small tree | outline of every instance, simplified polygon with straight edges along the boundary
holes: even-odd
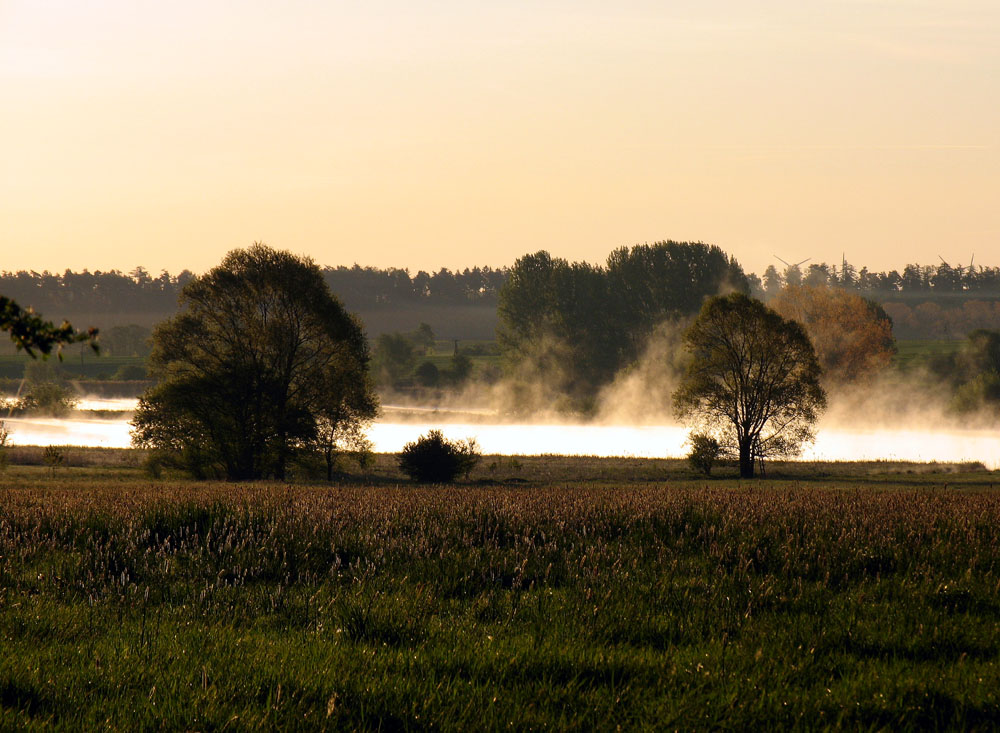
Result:
[[[440,430],[432,430],[415,441],[405,445],[400,455],[399,462],[400,469],[413,480],[428,483],[450,483],[460,474],[464,474],[466,478],[481,458],[477,442],[472,438],[462,441],[450,441],[445,438]]]
[[[471,358],[463,353],[457,352],[452,356],[450,365],[445,371],[443,375],[444,379],[449,383],[453,385],[460,386],[466,382],[470,376],[473,368],[473,364]]]
[[[415,376],[418,382],[421,386],[430,388],[437,387],[441,379],[441,375],[439,370],[431,361],[423,361],[417,368],[415,372]]]
[[[27,384],[26,394],[17,402],[17,409],[28,412],[37,412],[54,416],[62,416],[75,407],[78,401],[74,396],[65,375],[59,367],[48,361],[33,361],[25,364],[25,380]]]
[[[413,369],[417,356],[413,343],[402,333],[395,332],[381,334],[377,339],[373,358],[374,364],[380,383],[390,386],[396,386],[408,379]]]
[[[43,460],[50,470],[50,475],[54,475],[56,468],[64,463],[65,457],[61,449],[58,446],[50,445],[43,450]]]
[[[686,373],[674,396],[674,408],[678,418],[694,418],[710,428],[728,433],[739,457],[740,477],[753,478],[755,458],[767,455],[792,454],[813,437],[812,427],[826,403],[825,393],[819,382],[821,370],[811,343],[798,323],[783,318],[760,302],[739,293],[709,299],[683,338],[691,356]]]
[[[694,470],[699,471],[709,476],[715,463],[724,453],[723,446],[717,438],[704,433],[692,432],[688,439],[691,445],[691,450],[687,456],[689,463]]]

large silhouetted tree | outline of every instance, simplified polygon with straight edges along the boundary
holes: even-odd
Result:
[[[675,413],[681,418],[694,418],[719,434],[738,452],[741,477],[753,478],[755,458],[770,455],[795,454],[804,442],[812,438],[812,426],[825,405],[825,394],[819,382],[821,370],[810,341],[798,323],[785,319],[762,303],[739,293],[710,299],[685,334],[684,341],[691,354],[688,370],[674,396]]]
[[[377,404],[369,383],[367,344],[359,323],[347,313],[323,281],[321,270],[310,260],[257,244],[247,249],[230,252],[219,266],[187,284],[181,293],[181,313],[155,328],[151,368],[159,383],[141,398],[133,422],[133,443],[178,455],[194,472],[219,472],[234,480],[285,476],[289,459],[299,451],[316,449],[317,441],[326,442],[343,426],[372,419]]]

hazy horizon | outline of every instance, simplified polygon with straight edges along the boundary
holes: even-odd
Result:
[[[652,2],[435,3],[418,7],[394,0],[362,4],[271,3],[14,2],[0,4],[0,91],[12,113],[0,117],[5,153],[0,169],[1,269],[206,271],[228,251],[258,241],[313,257],[318,263],[423,269],[506,265],[540,248],[570,260],[602,262],[614,248],[665,239],[713,242],[758,274],[778,260],[839,263],[841,257],[874,270],[899,269],[908,262],[967,264],[972,253],[985,265],[1000,241],[1000,6],[988,0],[963,0],[945,5],[921,0],[772,0],[750,7],[735,0]]]

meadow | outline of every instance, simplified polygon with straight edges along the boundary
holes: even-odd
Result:
[[[330,485],[233,484],[146,478],[117,451],[71,467],[11,465],[0,481],[0,728],[85,729],[559,729],[988,728],[1000,721],[1000,532],[1000,496],[992,488],[997,475],[970,467],[881,464],[777,465],[764,482],[695,478],[681,462],[537,457],[485,466],[466,485],[408,486],[392,473],[391,457],[382,456],[369,475]]]

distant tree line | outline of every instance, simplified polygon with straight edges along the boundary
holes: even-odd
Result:
[[[363,267],[356,265],[352,267],[326,267],[323,271],[324,280],[349,309],[361,309],[389,305],[424,303],[438,305],[496,305],[499,292],[507,278],[509,272],[507,268],[476,267],[452,271],[445,267],[431,274],[421,270],[412,276],[407,269]]]
[[[946,261],[934,266],[909,264],[902,271],[872,272],[843,261],[840,266],[814,263],[804,269],[797,265],[788,265],[780,272],[776,266],[768,266],[762,279],[750,275],[752,293],[768,303],[779,298],[787,290],[803,286],[815,288],[827,287],[856,293],[871,301],[880,303],[893,322],[895,336],[905,339],[958,339],[975,329],[1000,327],[1000,267],[950,265]]]
[[[786,285],[833,286],[856,290],[881,300],[909,299],[930,300],[937,298],[952,300],[956,297],[1000,297],[1000,267],[950,265],[947,261],[936,265],[907,264],[902,271],[874,272],[864,267],[859,268],[844,260],[840,266],[814,262],[804,269],[798,265],[789,265],[781,270],[772,265],[767,268],[760,279],[752,277],[754,289],[765,298],[776,296]]]
[[[176,312],[179,292],[195,275],[186,269],[176,276],[164,271],[154,277],[141,266],[127,273],[118,270],[74,272],[68,269],[61,274],[35,271],[0,272],[0,294],[39,311],[59,316],[72,313],[133,312],[171,314]],[[354,267],[327,267],[322,269],[323,279],[349,310],[368,309],[383,306],[423,303],[438,305],[496,305],[499,291],[507,277],[507,268],[476,267],[453,271],[445,268],[433,273],[420,271],[412,276],[408,270],[395,268]]]
[[[897,334],[904,338],[959,338],[973,328],[1000,328],[998,316],[986,315],[982,305],[1000,301],[1000,267],[907,264],[901,271],[875,272],[844,261],[838,265],[815,263],[806,266],[768,267],[761,278],[753,274],[745,276],[750,293],[768,302],[786,287],[800,285],[844,288],[885,305],[900,303],[904,308],[885,308],[897,324]],[[0,294],[17,303],[56,318],[103,314],[141,313],[164,317],[175,314],[179,292],[195,275],[187,269],[175,275],[164,271],[155,276],[141,266],[129,271],[36,272],[32,271],[0,272]],[[500,293],[513,274],[513,268],[480,267],[412,273],[407,269],[353,266],[322,267],[323,280],[350,311],[374,311],[418,304],[443,307],[498,306]],[[615,272],[623,273],[630,267],[656,266],[629,257],[609,268],[580,263],[566,264],[575,288],[608,287]],[[624,290],[618,295],[619,300],[638,297],[624,281]],[[927,303],[938,305],[917,313],[917,308]],[[565,272],[559,277],[568,288]],[[639,308],[658,307],[652,302]],[[607,277],[597,271],[608,269]]]
[[[173,313],[177,307],[177,297],[182,287],[195,276],[188,269],[175,276],[164,271],[156,278],[140,266],[128,273],[115,270],[105,272],[84,270],[78,273],[67,269],[62,275],[49,272],[21,271],[0,273],[0,293],[36,310],[59,317],[77,312],[94,313],[124,311],[151,313]]]

